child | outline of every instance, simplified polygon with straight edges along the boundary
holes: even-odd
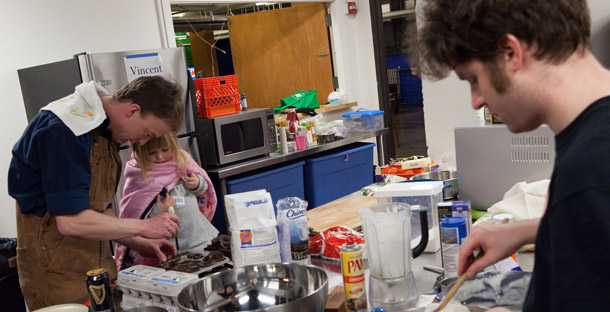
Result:
[[[132,159],[127,162],[125,170],[125,181],[123,197],[120,203],[120,218],[149,218],[162,213],[168,212],[177,214],[180,219],[180,225],[177,237],[168,240],[176,245],[179,253],[196,253],[205,254],[204,249],[219,233],[210,222],[215,212],[217,201],[213,186],[206,172],[193,160],[191,156],[179,147],[175,134],[168,134],[157,138],[153,138],[143,145],[133,144],[133,152]],[[119,270],[129,267],[136,264],[155,265],[159,262],[155,259],[141,256],[122,245],[117,244],[114,258]]]

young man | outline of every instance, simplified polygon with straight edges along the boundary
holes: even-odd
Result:
[[[486,106],[503,121],[511,132],[530,131],[545,123],[556,133],[556,157],[545,215],[539,220],[531,220],[513,224],[476,227],[460,248],[459,274],[466,272],[469,277],[511,254],[526,243],[536,243],[535,267],[523,311],[606,311],[610,303],[610,286],[606,277],[610,275],[610,220],[610,167],[607,163],[610,147],[610,72],[601,66],[590,51],[590,18],[586,0],[550,0],[540,1],[518,0],[428,0],[423,3],[423,25],[419,32],[419,45],[423,74],[440,79],[451,70],[470,84],[474,110]],[[476,249],[482,250],[485,256],[473,262],[472,253]]]
[[[9,169],[8,186],[10,195],[17,200],[17,224],[18,236],[17,261],[21,288],[30,311],[51,305],[74,302],[88,298],[85,282],[87,270],[105,267],[111,279],[116,279],[116,268],[111,256],[109,240],[113,240],[151,257],[156,257],[163,261],[176,254],[175,248],[166,239],[176,235],[180,220],[174,214],[165,214],[146,220],[116,218],[111,202],[116,192],[121,172],[121,162],[118,152],[118,143],[133,142],[144,143],[150,139],[179,129],[184,111],[179,86],[158,76],[138,78],[111,95],[95,82],[84,83],[76,87],[75,93],[47,105],[31,122],[12,150],[13,156]]]

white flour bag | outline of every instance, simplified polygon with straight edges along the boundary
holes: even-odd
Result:
[[[270,195],[265,189],[255,191],[226,195],[224,197],[229,225],[229,231],[231,235],[231,249],[234,266],[239,267],[256,264],[277,262],[281,262],[277,231],[276,226],[277,225],[272,200]]]

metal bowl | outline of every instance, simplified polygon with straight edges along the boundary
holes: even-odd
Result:
[[[456,198],[458,194],[457,177],[457,171],[441,170],[443,171],[427,172],[411,176],[410,180],[438,180],[443,181],[444,186],[443,191],[443,199],[447,200],[448,199]]]
[[[323,311],[325,306],[328,290],[328,277],[325,271],[317,267],[297,264],[279,263],[270,264],[252,265],[220,272],[207,276],[182,290],[178,296],[179,311],[294,311],[298,312]]]

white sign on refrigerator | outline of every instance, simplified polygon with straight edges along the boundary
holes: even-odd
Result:
[[[163,67],[163,62],[161,58],[158,53],[147,53],[145,54],[129,55],[125,56],[125,63],[128,81],[128,83],[140,77],[147,76],[164,76]]]

